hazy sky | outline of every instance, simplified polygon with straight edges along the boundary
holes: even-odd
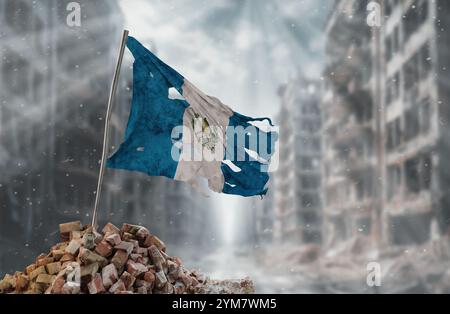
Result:
[[[274,117],[278,110],[280,102],[277,95],[278,87],[299,71],[312,78],[320,78],[322,65],[323,41],[323,24],[328,15],[330,5],[333,1],[325,0],[138,0],[131,1],[122,0],[121,5],[125,13],[126,25],[132,35],[152,49],[161,58],[206,93],[217,97],[234,110],[246,115]],[[215,210],[221,215],[221,223],[226,239],[231,240],[242,219],[246,209],[251,207],[250,199],[214,193],[212,197]]]
[[[172,66],[206,93],[216,96],[234,110],[248,115],[273,116],[278,110],[279,101],[276,93],[279,86],[299,70],[311,77],[320,77],[323,37],[323,24],[328,12],[331,1],[305,0],[183,0],[140,0],[128,1],[122,0],[121,5],[125,13],[126,25],[131,34],[147,45],[155,48],[159,57]]]

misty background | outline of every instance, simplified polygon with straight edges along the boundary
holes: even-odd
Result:
[[[125,29],[204,92],[218,98],[237,112],[250,116],[271,116],[280,128],[280,167],[271,177],[268,196],[248,198],[219,194],[205,198],[183,183],[137,173],[107,169],[99,211],[99,225],[109,222],[142,224],[167,243],[170,255],[179,255],[188,267],[199,268],[213,278],[236,278],[250,276],[255,282],[257,292],[294,293],[329,292],[446,292],[450,278],[445,266],[448,259],[447,171],[442,161],[448,159],[446,132],[448,84],[444,76],[447,38],[445,16],[449,11],[447,3],[415,0],[379,1],[381,28],[370,28],[366,21],[368,0],[331,0],[183,0],[111,0],[80,1],[81,26],[67,25],[67,0],[0,0],[0,275],[23,268],[58,241],[58,224],[74,220],[90,223],[94,202],[107,101],[121,34]],[[110,153],[121,144],[131,102],[133,56],[126,50],[111,122]],[[373,287],[366,284],[367,264],[374,261],[381,264],[384,287]]]

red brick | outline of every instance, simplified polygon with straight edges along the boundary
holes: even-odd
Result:
[[[151,288],[152,290],[155,284],[156,277],[154,273],[150,271],[149,271],[145,273],[143,277],[145,281],[149,283]]]
[[[120,280],[125,284],[126,290],[130,290],[135,282],[136,278],[126,271],[125,272],[124,271],[120,277]]]
[[[99,268],[99,264],[96,262],[83,266],[81,266],[80,271],[80,275],[81,277],[90,276],[92,277],[98,272]]]
[[[81,246],[80,251],[78,258],[85,264],[98,263],[101,267],[105,266],[108,262],[105,258],[93,252],[82,247]]]
[[[39,283],[48,285],[52,283],[56,278],[56,276],[43,273],[41,274],[39,274],[36,279],[36,283]]]
[[[113,247],[107,242],[104,240],[103,240],[99,243],[98,243],[95,249],[95,253],[96,251],[100,256],[107,257],[111,255],[113,251]]]
[[[146,266],[142,264],[131,261],[133,260],[128,260],[127,263],[127,272],[134,276],[134,277],[138,277],[141,274],[147,272],[147,270],[148,270]]]
[[[68,254],[65,254],[61,257],[60,262],[64,263],[65,262],[70,262],[75,260],[75,257],[73,255],[66,253]]]
[[[119,234],[114,233],[107,236],[105,236],[105,240],[109,243],[114,246],[120,244],[122,242],[121,238]]]
[[[146,265],[148,265],[150,260],[148,257],[144,257],[140,256],[136,261],[136,262]]]
[[[120,280],[117,281],[117,282],[113,284],[109,290],[110,293],[116,293],[121,292],[126,290],[126,288],[124,282]]]
[[[73,221],[75,222],[71,222],[60,224],[59,227],[61,238],[62,241],[68,241],[70,238],[70,232],[73,231],[80,231],[82,230],[82,226],[81,221]]]
[[[107,289],[111,287],[118,279],[118,275],[116,267],[112,264],[109,264],[102,269],[102,278],[103,286]]]
[[[118,234],[120,233],[120,229],[111,223],[107,223],[104,227],[102,231],[104,235],[105,234],[108,233],[112,234],[114,233]]]
[[[36,265],[34,264],[30,264],[30,265],[26,267],[25,273],[28,275],[30,275],[31,272],[36,269]]]
[[[52,250],[52,255],[55,260],[58,261],[61,259],[64,254],[64,251],[59,249],[54,249],[56,250]]]
[[[15,288],[16,292],[19,292],[27,289],[29,282],[28,276],[22,273],[16,273],[14,277],[15,281]]]
[[[133,243],[124,241],[122,241],[122,242],[114,247],[117,250],[122,250],[126,252],[127,254],[128,255],[132,253],[134,247]]]
[[[94,275],[93,279],[89,282],[88,287],[89,293],[92,294],[97,294],[105,292],[105,289],[103,284],[102,277],[101,275],[97,273],[97,274]]]
[[[51,275],[58,274],[61,269],[61,263],[59,262],[53,262],[55,263],[50,263],[45,266],[46,268],[47,273]]]
[[[141,243],[145,241],[146,239],[150,234],[149,232],[145,227],[141,227],[136,233],[135,235],[136,237]]]
[[[167,279],[164,272],[162,271],[160,271],[155,274],[155,286],[159,289],[160,289],[167,283]]]
[[[153,263],[156,266],[158,270],[162,270],[163,266],[163,265],[165,262],[165,261],[162,255],[158,249],[155,245],[151,245],[148,249],[149,255],[150,256]]]
[[[65,249],[65,253],[70,254],[74,256],[76,255],[78,251],[81,246],[82,242],[80,239],[73,239],[75,240],[71,240],[69,244]]]
[[[125,232],[123,233],[122,233],[121,237],[123,241],[127,241],[132,240],[134,239],[134,235],[130,233]]]
[[[144,247],[149,247],[153,245],[155,245],[160,251],[165,252],[166,250],[166,246],[164,243],[164,242],[154,235],[148,235],[143,244]]]
[[[139,231],[142,227],[138,225],[128,224],[129,223],[124,223],[122,226],[121,231],[124,233],[128,233],[134,235]]]
[[[60,276],[58,277],[57,277],[53,283],[51,292],[55,294],[62,294],[62,290],[65,283],[64,277]]]
[[[148,249],[143,247],[138,247],[140,246],[133,248],[133,253],[139,254],[143,256],[148,256]]]
[[[128,256],[127,252],[122,250],[117,250],[112,259],[111,258],[111,263],[113,263],[117,269],[122,269],[125,265],[127,261],[128,257]]]
[[[46,271],[45,266],[42,266],[38,267],[32,271],[29,275],[30,280],[32,280],[39,276],[38,275],[42,274],[46,274]]]
[[[168,273],[167,277],[169,281],[173,283],[174,282],[179,279],[181,271],[180,268],[177,268],[173,270]]]
[[[53,262],[54,260],[54,258],[52,257],[46,257],[48,256],[37,259],[36,264],[37,267],[42,266],[44,266],[48,264]]]

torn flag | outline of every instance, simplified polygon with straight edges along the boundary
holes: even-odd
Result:
[[[201,190],[200,179],[205,178],[210,189],[216,192],[245,196],[266,195],[269,177],[268,168],[274,152],[277,135],[270,118],[252,118],[234,112],[217,98],[206,95],[176,71],[159,59],[134,38],[130,36],[127,41],[127,46],[134,58],[133,71],[133,94],[130,114],[124,140],[117,151],[108,159],[107,167],[144,172],[151,176],[164,176],[175,180],[188,182],[195,188]]]

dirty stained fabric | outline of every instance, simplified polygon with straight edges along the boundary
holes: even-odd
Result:
[[[124,141],[116,152],[108,159],[107,167],[144,172],[151,176],[164,176],[175,180],[188,182],[196,189],[201,190],[200,178],[205,178],[210,189],[216,192],[245,196],[266,195],[269,176],[267,170],[270,159],[274,152],[274,145],[278,135],[274,132],[257,127],[253,123],[266,120],[272,125],[270,118],[252,118],[234,112],[217,98],[206,95],[172,68],[164,63],[130,35],[127,42],[127,46],[134,56],[133,73],[133,99]],[[239,140],[233,130],[227,127],[240,127],[246,130],[244,139]],[[182,97],[174,98],[169,96],[170,89],[175,89]],[[181,127],[179,134],[173,130]],[[203,132],[197,137],[199,128]],[[193,156],[204,156],[199,159]],[[214,158],[218,153],[220,158]],[[201,125],[196,125],[199,120]],[[177,154],[173,153],[174,148]]]

